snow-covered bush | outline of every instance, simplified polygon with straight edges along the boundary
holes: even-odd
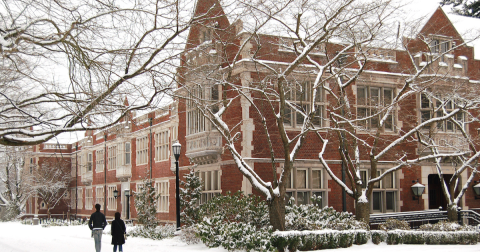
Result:
[[[379,229],[384,231],[393,230],[410,230],[410,226],[408,222],[402,220],[392,219],[387,219],[386,222],[379,225]]]
[[[419,229],[423,231],[475,231],[475,227],[467,225],[459,225],[458,223],[454,222],[441,221],[435,224],[425,224],[420,226]]]
[[[180,234],[180,239],[187,244],[196,244],[200,242],[199,234],[198,236],[197,234],[197,230],[195,226],[182,226],[182,231]]]
[[[382,230],[372,230],[370,231],[371,235],[371,238],[373,243],[378,245],[379,244],[382,242],[386,242],[387,236],[387,232]]]
[[[268,209],[265,201],[261,200],[259,196],[252,195],[246,196],[240,191],[233,193],[227,192],[227,195],[220,195],[211,199],[200,207],[199,216],[203,219],[205,217],[218,218],[226,222],[242,222],[251,224],[258,228],[264,228],[269,226],[269,220]]]
[[[304,231],[277,231],[272,234],[272,245],[276,247],[280,250],[285,250],[287,247],[289,251],[296,251],[297,249],[302,251],[309,250],[329,249],[338,248],[344,248],[352,246],[352,244],[366,244],[370,236],[368,230],[320,230],[312,231],[306,230]]]
[[[148,178],[148,173],[142,182],[143,184],[140,191],[134,193],[134,201],[137,212],[137,216],[139,223],[143,225],[147,229],[155,229],[158,224],[156,217],[156,211],[157,201],[160,196],[159,194],[155,195],[155,189],[152,180]]]
[[[180,183],[183,188],[180,188],[180,194],[181,202],[180,200],[181,212],[181,223],[186,226],[190,226],[199,222],[201,219],[199,215],[199,202],[201,195],[202,191],[200,177],[196,176],[192,168],[189,173],[184,176],[185,180],[180,182]]]
[[[258,228],[253,224],[242,222],[232,222],[226,221],[219,216],[214,216],[213,218],[205,217],[203,221],[196,226],[198,235],[200,236],[203,243],[209,247],[217,247],[221,246],[230,251],[237,250],[244,250],[248,251],[252,250],[259,251],[273,251],[273,247],[271,246],[270,241],[272,231],[272,227],[264,228]]]
[[[155,240],[160,240],[169,237],[173,237],[176,230],[176,226],[174,225],[165,225],[163,226],[157,226],[156,228],[152,228],[143,226],[137,226],[127,230],[127,234],[130,236],[135,237],[140,237],[147,238]]]
[[[365,222],[357,221],[350,213],[342,212],[338,212],[331,207],[320,208],[312,204],[307,205],[296,205],[286,206],[286,230],[320,230],[324,229],[343,230],[355,230],[357,229],[368,230],[369,226]]]
[[[21,224],[28,225],[32,225],[33,222],[32,219],[23,219],[22,221],[21,219]]]
[[[391,245],[402,244],[477,244],[478,234],[474,231],[444,231],[440,232],[424,231],[402,230],[391,230],[387,232],[387,236],[386,240],[387,244]],[[372,241],[374,236],[372,232]]]

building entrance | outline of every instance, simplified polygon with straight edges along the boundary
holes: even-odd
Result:
[[[445,211],[447,206],[448,201],[446,200],[444,195],[442,189],[439,176],[438,174],[432,174],[428,175],[428,191],[429,205],[429,209],[437,209],[441,206]],[[452,178],[453,174],[443,174],[444,178],[448,187],[448,181]],[[458,190],[455,194],[456,195],[458,194]]]

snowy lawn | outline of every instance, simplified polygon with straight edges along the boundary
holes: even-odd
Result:
[[[23,225],[18,222],[0,222],[0,252],[41,252],[45,251],[52,252],[64,252],[62,251],[77,252],[94,251],[94,242],[90,235],[90,231],[87,226],[52,227],[44,228],[40,226]],[[135,251],[144,252],[172,251],[177,252],[198,251],[221,252],[226,252],[227,250],[218,248],[210,249],[202,244],[188,245],[182,242],[178,237],[157,241],[141,238],[135,238],[129,237],[124,246],[124,252],[131,252]],[[480,244],[474,245],[385,245],[387,244],[375,245],[371,243],[364,245],[355,245],[349,248],[343,249],[320,250],[323,251],[331,251],[342,252],[346,251],[365,252],[383,252],[387,251],[392,252],[418,251],[425,252],[439,252],[462,251],[460,252],[480,251]],[[102,251],[112,251],[111,239],[110,235],[104,234],[102,241]],[[111,227],[107,227],[107,231]]]

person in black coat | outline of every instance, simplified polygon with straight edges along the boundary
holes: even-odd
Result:
[[[123,250],[122,245],[125,244],[125,240],[126,228],[124,221],[120,219],[120,213],[116,211],[115,215],[115,219],[112,221],[111,225],[112,245],[114,245],[113,251],[116,252],[117,250],[117,244],[119,247],[119,251],[122,252]]]

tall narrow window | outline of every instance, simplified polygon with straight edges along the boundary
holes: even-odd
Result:
[[[99,204],[103,207],[105,207],[104,204],[104,187],[102,186],[98,186],[100,187],[96,187],[95,203],[98,204]]]
[[[137,147],[136,155],[137,153],[136,161],[137,165],[145,164],[147,163],[148,145],[148,136],[143,136],[145,137],[137,138],[136,143],[136,149]]]
[[[169,135],[168,131],[164,131],[155,134],[155,157],[156,161],[168,160],[169,158]]]
[[[93,204],[93,189],[91,188],[86,188],[85,191],[85,209],[88,210],[92,209],[94,205]]]
[[[117,161],[117,146],[115,145],[108,147],[108,170],[114,170],[116,169]]]
[[[125,159],[124,164],[126,165],[130,165],[131,163],[131,144],[128,142],[126,142],[125,145],[124,152],[125,150],[124,155],[124,161]]]
[[[93,169],[93,155],[92,153],[88,153],[87,156],[87,172],[91,172]]]
[[[103,149],[101,150],[97,150],[96,153],[96,172],[103,172],[104,168],[104,151]]]
[[[83,209],[83,188],[78,188],[77,191],[77,209]]]
[[[107,202],[108,210],[116,210],[117,208],[117,202],[115,197],[114,196],[114,192],[117,188],[116,184],[115,186],[108,186],[107,189],[108,190],[107,197]]]
[[[155,187],[156,193],[159,197],[157,201],[157,212],[169,212],[169,182],[167,181],[163,181],[161,182],[157,182],[155,183]]]

